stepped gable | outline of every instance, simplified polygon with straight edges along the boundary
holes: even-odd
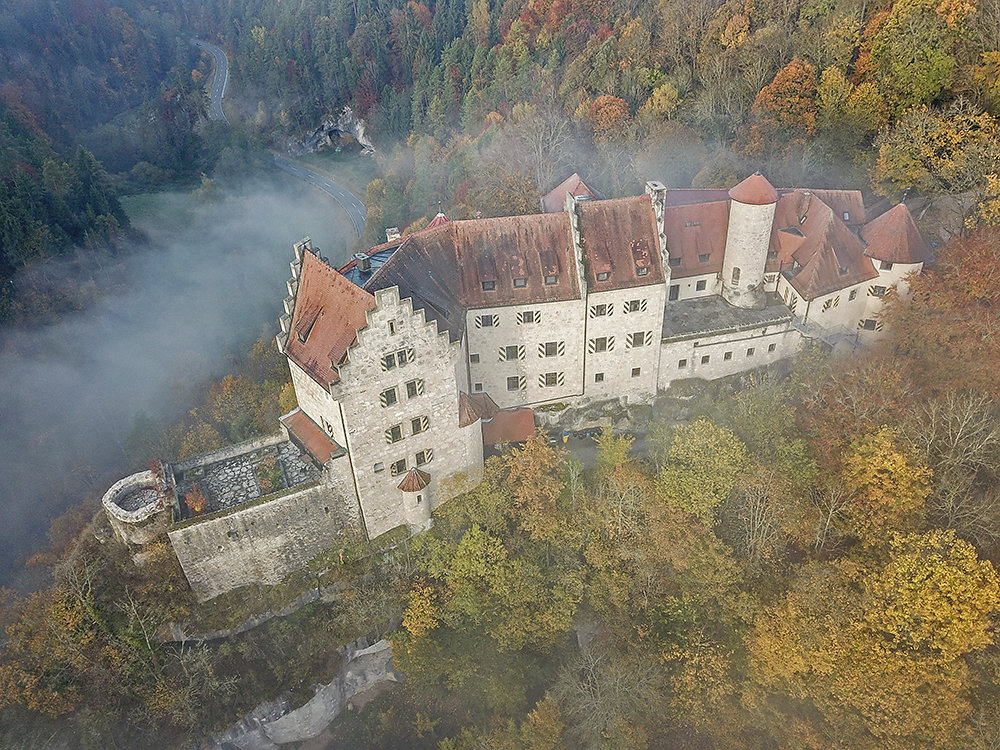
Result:
[[[573,174],[540,199],[542,213],[555,213],[563,211],[567,192],[575,197],[587,196],[592,200],[600,200],[602,196],[595,191],[590,189],[583,181],[575,171]]]
[[[912,264],[930,261],[932,257],[932,250],[917,228],[912,216],[906,206],[900,203],[862,228],[861,237],[868,244],[864,254],[874,259],[893,263]]]
[[[356,332],[367,325],[366,312],[376,306],[374,297],[351,282],[316,256],[313,252],[307,250],[303,255],[301,274],[295,300],[290,330],[285,348],[287,356],[327,390],[330,383],[340,380],[334,365],[343,361],[348,349],[356,340]]]
[[[797,293],[807,301],[879,276],[869,258],[865,257],[862,243],[832,209],[810,191],[796,190],[781,196],[776,207],[770,248],[778,252],[777,263]]]
[[[721,272],[725,251],[729,218],[729,204],[728,199],[714,202],[664,207],[664,227],[669,258],[671,263],[670,274],[673,279]]]
[[[728,195],[731,199],[747,205],[765,205],[776,203],[779,197],[777,190],[772,186],[770,182],[759,173],[755,173],[742,181],[728,191]]]
[[[605,289],[621,289],[663,282],[664,276],[657,238],[656,222],[649,196],[641,196],[577,204],[583,253],[589,262],[585,263],[588,286],[591,291],[601,291]],[[598,281],[597,274],[609,274],[605,280]]]

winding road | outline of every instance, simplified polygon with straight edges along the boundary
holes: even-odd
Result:
[[[275,155],[274,162],[276,167],[309,184],[325,193],[338,203],[347,213],[359,237],[363,235],[367,212],[366,208],[362,202],[346,188],[324,175],[294,161]],[[210,52],[215,60],[215,72],[210,93],[210,119],[224,121],[228,126],[229,122],[222,108],[222,102],[229,81],[228,58],[222,49],[205,41],[192,39],[191,43],[203,50]]]
[[[335,200],[344,208],[351,220],[359,237],[363,235],[366,218],[366,208],[360,200],[345,188],[327,177],[304,166],[297,162],[275,155],[274,162],[278,168],[306,182],[327,194]]]
[[[229,80],[228,60],[226,54],[221,48],[200,40],[191,39],[191,43],[201,49],[211,53],[215,61],[215,73],[213,77],[213,82],[210,92],[210,108],[209,115],[210,119],[224,122],[229,125],[228,119],[222,108],[222,103]]]

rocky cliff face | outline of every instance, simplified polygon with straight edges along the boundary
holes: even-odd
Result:
[[[325,147],[338,145],[340,138],[346,134],[350,134],[362,147],[362,153],[371,154],[375,152],[375,147],[368,138],[364,121],[355,117],[352,108],[348,106],[343,108],[336,117],[328,117],[310,134],[303,138],[290,140],[287,145],[287,152],[294,156],[315,152]]]

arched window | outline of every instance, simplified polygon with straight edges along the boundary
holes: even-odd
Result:
[[[739,286],[740,276],[741,272],[739,267],[733,267],[732,273],[731,286]]]

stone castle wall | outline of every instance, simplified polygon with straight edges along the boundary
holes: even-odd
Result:
[[[257,583],[275,585],[290,573],[300,569],[316,555],[337,544],[340,530],[351,522],[342,511],[348,502],[324,483],[256,503],[250,503],[228,512],[176,525],[168,530],[168,536],[189,582],[199,601],[204,601],[238,587]]]

